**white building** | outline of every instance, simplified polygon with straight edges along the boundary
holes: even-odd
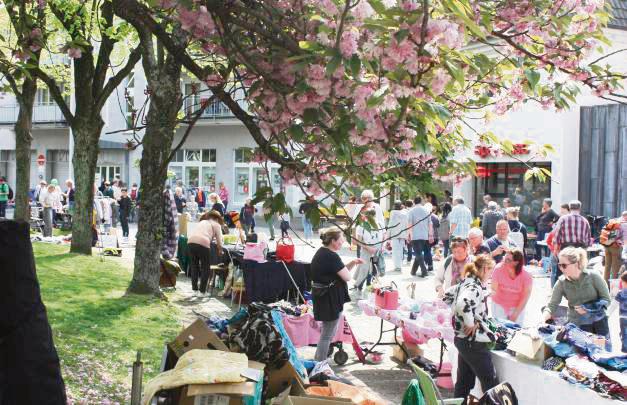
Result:
[[[207,191],[214,191],[220,182],[224,182],[230,194],[229,209],[237,209],[261,187],[266,187],[270,178],[274,190],[278,192],[282,186],[277,165],[269,165],[270,170],[269,177],[263,165],[251,162],[252,151],[256,144],[242,123],[221,103],[217,102],[208,107],[169,166],[169,170],[174,176],[168,181],[175,185],[179,180],[186,187],[203,187]],[[99,144],[100,150],[95,181],[112,180],[117,177],[129,185],[140,182],[139,161],[142,151],[141,146],[135,150],[128,150],[126,141],[133,136],[128,131],[132,108],[125,96],[125,91],[130,95],[135,109],[143,105],[147,97],[144,92],[147,86],[141,63],[137,63],[134,71],[110,97],[102,112],[105,125]],[[33,114],[33,134],[30,184],[34,186],[41,180],[49,181],[54,178],[61,182],[73,177],[71,160],[73,144],[70,129],[48,90],[43,86],[38,91]],[[15,137],[13,126],[17,118],[19,107],[12,94],[4,94],[0,100],[0,176],[5,176],[11,186],[15,187]],[[185,98],[184,110],[198,109],[201,101],[210,95],[202,94]],[[286,196],[289,204],[296,208],[303,195],[294,187],[287,187]],[[181,83],[184,95],[192,94],[193,81],[184,78]],[[180,125],[175,136],[174,145],[178,144],[188,126]],[[38,163],[38,158],[43,158],[44,162]]]
[[[515,157],[481,156],[482,150],[475,149],[457,158],[462,159],[472,157],[478,164],[478,177],[454,187],[454,195],[462,195],[476,216],[483,207],[482,196],[489,193],[499,203],[506,197],[510,198],[515,206],[521,206],[521,215],[524,222],[532,224],[541,207],[543,198],[552,198],[554,208],[572,199],[580,199],[583,203],[585,212],[596,215],[617,216],[627,208],[627,106],[613,103],[595,96],[586,91],[578,99],[578,103],[567,111],[559,112],[544,110],[534,102],[526,103],[523,108],[500,117],[486,125],[476,125],[478,132],[489,131],[502,138],[518,143],[528,140],[541,144],[551,144],[556,152],[546,158],[532,159],[529,164],[535,167],[545,167],[552,172],[552,180],[543,183],[536,180],[525,181],[523,176],[528,167],[524,164],[532,156],[521,147]],[[607,53],[627,48],[627,0],[612,0],[615,17],[605,34],[613,43]],[[616,72],[627,72],[627,52],[622,52],[606,59]]]

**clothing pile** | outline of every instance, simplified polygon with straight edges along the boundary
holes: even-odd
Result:
[[[553,349],[555,356],[544,361],[542,368],[546,370],[559,372],[561,378],[571,383],[594,390],[602,396],[627,401],[627,377],[623,373],[627,368],[627,355],[618,355],[607,351],[597,343],[599,336],[583,331],[574,324],[570,323],[560,327],[552,325],[544,325],[537,329],[546,344]]]
[[[505,350],[514,336],[516,332],[521,329],[521,326],[511,321],[494,319],[493,325],[496,338],[494,350]]]
[[[234,331],[229,337],[228,341],[230,345],[235,345],[239,351],[246,354],[250,360],[258,361],[267,365],[268,369],[280,369],[289,359],[289,354],[283,343],[283,339],[272,318],[271,312],[271,308],[265,305],[257,303],[249,304],[247,316],[238,323],[233,325]]]

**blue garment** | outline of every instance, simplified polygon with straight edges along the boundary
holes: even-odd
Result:
[[[585,303],[581,306],[587,311],[584,315],[580,315],[580,325],[588,325],[601,320],[606,317],[606,309],[609,304],[608,300],[600,299],[591,302]]]
[[[615,298],[615,300],[619,302],[620,306],[620,314],[621,318],[623,317],[627,317],[627,288],[624,288],[620,291],[619,291]]]
[[[459,205],[454,206],[449,216],[449,220],[451,225],[456,224],[456,227],[451,236],[455,236],[463,238],[467,238],[469,230],[473,220],[472,215],[469,208],[462,204],[457,204]]]
[[[282,337],[283,345],[287,350],[289,354],[290,362],[298,373],[304,378],[307,378],[308,374],[305,366],[298,356],[296,349],[291,340],[284,327],[282,319],[282,314],[278,310],[274,309],[271,311],[272,319],[277,329]]]
[[[505,242],[500,241],[497,237],[496,235],[484,241],[484,245],[492,252],[496,250],[499,246],[503,245],[508,248],[511,249],[517,248],[516,247],[515,243],[509,239]],[[500,263],[504,256],[504,253],[493,257],[496,263]]]
[[[411,228],[412,236],[412,240],[429,240],[429,224],[431,213],[421,205],[419,204],[413,207],[408,213],[408,224],[412,226]]]
[[[614,354],[593,344],[591,334],[587,333],[572,323],[568,323],[564,327],[565,332],[560,340],[564,341],[571,344],[578,350],[587,355],[591,360],[600,365],[605,365],[616,370],[621,372],[627,369],[627,354],[619,355]]]

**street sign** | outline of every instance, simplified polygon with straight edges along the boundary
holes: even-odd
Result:
[[[46,159],[44,155],[42,154],[40,154],[37,158],[37,164],[40,166],[44,166],[45,164]]]

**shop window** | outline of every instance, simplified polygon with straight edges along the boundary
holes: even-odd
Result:
[[[235,168],[235,183],[236,187],[235,194],[235,201],[243,202],[250,196],[249,167],[243,168]]]
[[[187,149],[189,150],[185,150],[185,160],[189,162],[197,162],[201,161],[201,150],[191,150]]]
[[[202,152],[202,162],[208,162],[215,163],[216,161],[216,149],[203,149]]]
[[[214,167],[202,167],[202,185],[204,189],[210,192],[216,192],[216,171]]]
[[[250,163],[252,160],[253,155],[254,151],[253,148],[249,148],[243,147],[245,148],[239,148],[235,149],[235,163]]]
[[[520,220],[528,226],[533,226],[536,216],[540,213],[543,199],[551,196],[551,186],[550,179],[542,182],[534,177],[525,181],[524,176],[528,169],[526,165],[519,163],[482,163],[477,165],[477,176],[475,180],[475,196],[474,201],[475,213],[477,217],[484,207],[483,196],[488,194],[501,205],[504,198],[510,198],[513,206],[520,207]],[[531,166],[551,170],[551,163],[532,163]]]
[[[183,162],[184,160],[184,150],[179,149],[179,150],[176,151],[173,160],[172,158],[172,162]]]
[[[186,185],[189,187],[198,187],[199,185],[199,167],[195,166],[189,166],[185,168],[185,177]]]

